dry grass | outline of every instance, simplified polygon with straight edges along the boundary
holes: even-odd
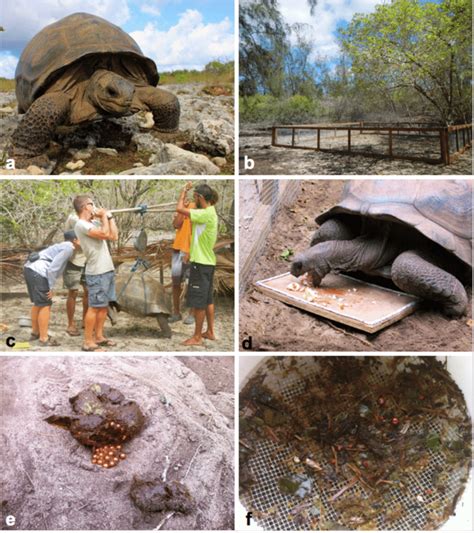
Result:
[[[0,92],[7,92],[14,91],[15,89],[15,80],[8,79],[0,77]]]

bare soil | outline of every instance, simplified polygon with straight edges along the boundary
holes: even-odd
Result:
[[[175,357],[99,356],[89,357],[1,357],[0,362],[2,381],[1,398],[2,494],[2,529],[26,530],[152,530],[168,516],[167,512],[141,512],[128,496],[133,478],[162,477],[168,459],[167,481],[184,481],[196,503],[188,514],[177,513],[162,524],[164,530],[233,530],[234,520],[234,362],[233,357],[183,358],[179,360]],[[127,458],[114,468],[106,470],[91,463],[91,450],[75,441],[69,432],[43,421],[52,414],[72,415],[68,399],[95,382],[102,382],[117,388],[129,399],[137,402],[146,417],[146,424],[141,433],[123,446]],[[6,527],[4,518],[12,514],[16,520],[15,527]]]
[[[243,339],[252,336],[252,349],[262,351],[281,351],[285,352],[316,351],[470,351],[472,347],[472,289],[468,287],[469,303],[468,316],[458,319],[448,319],[436,308],[426,303],[413,314],[377,333],[370,335],[292,307],[264,295],[252,286],[254,282],[289,271],[290,263],[279,257],[283,251],[290,248],[296,253],[307,248],[316,226],[315,217],[335,204],[340,198],[344,182],[340,180],[304,180],[302,192],[292,207],[283,207],[276,217],[265,247],[253,270],[250,283],[240,300],[240,346]]]
[[[160,328],[155,317],[140,318],[123,312],[118,313],[117,324],[112,326],[107,319],[105,331],[106,336],[115,342],[116,346],[107,350],[117,352],[173,352],[182,351],[229,352],[234,350],[234,305],[233,298],[225,297],[218,297],[215,302],[216,313],[215,324],[217,341],[204,340],[203,346],[183,346],[182,342],[193,335],[195,325],[186,325],[181,321],[170,324],[173,334],[171,339],[158,338]],[[54,297],[49,332],[61,345],[56,347],[40,347],[37,342],[28,342],[32,330],[28,327],[20,327],[19,320],[30,315],[31,306],[25,285],[18,284],[8,286],[9,292],[0,293],[1,304],[0,309],[0,340],[13,335],[17,343],[14,351],[73,352],[81,351],[83,336],[71,337],[66,333],[67,319],[65,307],[66,303],[66,291],[57,292]],[[76,303],[76,321],[80,326],[80,317],[82,312],[81,293]]]
[[[239,160],[240,174],[267,175],[433,175],[453,174],[472,175],[472,154],[469,149],[451,165],[431,164],[422,162],[380,158],[376,154],[387,153],[387,136],[373,134],[353,135],[352,139],[353,155],[287,148],[271,147],[271,129],[263,127],[251,127],[243,125],[240,131],[240,153]],[[402,153],[420,157],[435,158],[439,157],[438,143],[436,139],[426,138],[422,140],[414,138],[395,137],[393,146],[395,153]],[[347,144],[347,135],[343,136],[338,132],[340,136],[321,140],[323,147],[345,149]],[[255,161],[255,167],[246,171],[243,166],[245,155]],[[315,146],[315,141],[310,139],[310,135],[299,138],[299,144]],[[358,150],[373,151],[374,156],[355,155]],[[284,135],[281,139],[282,143],[291,143],[291,137]]]

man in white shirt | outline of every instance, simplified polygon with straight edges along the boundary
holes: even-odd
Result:
[[[86,258],[81,248],[75,250],[72,256],[66,265],[63,274],[63,280],[64,286],[68,291],[66,303],[66,309],[68,322],[66,333],[71,336],[79,336],[80,334],[75,321],[75,314],[76,302],[80,287],[83,291],[82,300],[82,321],[84,323],[88,305],[88,300],[87,287],[85,283],[85,270]],[[65,231],[74,230],[75,225],[79,218],[76,213],[71,213],[66,221],[65,227]]]
[[[40,346],[59,346],[58,342],[49,336],[48,331],[54,286],[57,280],[61,275],[67,263],[72,256],[74,251],[80,247],[76,234],[72,231],[68,231],[64,233],[65,241],[51,246],[35,254],[31,254],[24,266],[24,275],[30,299],[33,304],[31,312],[32,328],[31,341],[39,340]]]
[[[118,231],[112,214],[105,209],[96,209],[90,196],[80,195],[74,199],[73,204],[79,219],[75,225],[75,230],[86,258],[85,278],[88,291],[88,307],[85,317],[84,343],[81,350],[89,352],[104,351],[101,347],[108,346],[115,346],[114,342],[104,336],[104,325],[106,320],[109,303],[116,300],[115,289],[115,275],[113,262],[106,241],[116,241],[118,237]],[[93,224],[93,219],[100,220],[100,226]]]

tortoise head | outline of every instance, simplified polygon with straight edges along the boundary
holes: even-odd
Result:
[[[121,116],[129,113],[130,111],[135,90],[135,86],[130,81],[115,73],[107,70],[100,69],[94,72],[90,80],[86,90],[86,96],[99,113],[115,116]]]

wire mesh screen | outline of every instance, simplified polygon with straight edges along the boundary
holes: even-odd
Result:
[[[262,251],[278,211],[282,205],[291,205],[301,191],[301,180],[267,179],[246,179],[239,182],[240,207],[239,237],[240,245],[240,292],[244,291],[250,277],[252,268]]]
[[[240,409],[240,490],[242,503],[265,530],[322,530],[333,529],[414,530],[438,528],[451,515],[467,480],[471,463],[471,424],[462,394],[443,366],[433,358],[345,357],[272,357],[265,361],[241,392]]]

